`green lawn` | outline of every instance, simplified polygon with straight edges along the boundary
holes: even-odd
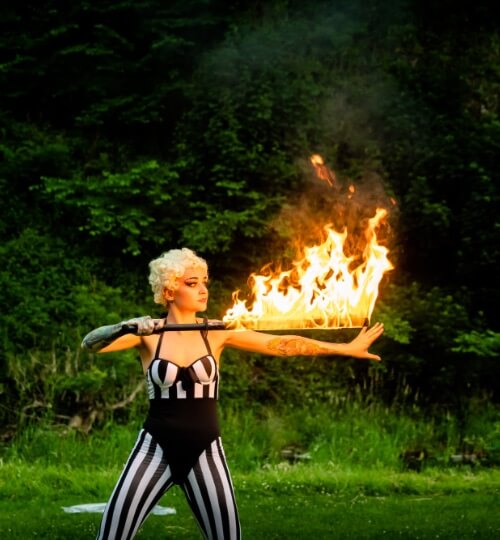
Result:
[[[357,496],[351,497],[316,494],[258,494],[240,489],[239,502],[244,537],[250,539],[327,538],[358,539],[381,538],[463,539],[470,538],[492,539],[500,536],[499,496],[476,493],[464,495],[441,495],[424,497],[404,495],[378,497],[370,496]],[[96,514],[64,514],[60,508],[69,503],[58,495],[50,500],[38,500],[30,502],[2,503],[0,522],[1,538],[19,540],[32,538],[81,540],[95,537],[100,517]],[[166,497],[162,504],[175,507],[178,514],[167,516],[151,516],[137,537],[146,540],[165,538],[201,539],[201,537],[180,493],[173,493]]]
[[[281,470],[277,468],[234,475],[244,536],[248,539],[297,539],[316,538],[367,539],[371,538],[442,539],[491,539],[500,536],[500,470],[469,471],[430,471],[419,474],[384,471],[339,471],[305,466]],[[0,539],[13,539],[81,540],[95,537],[100,517],[96,514],[65,514],[61,506],[93,502],[103,502],[112,486],[117,471],[85,470],[49,467],[40,470],[33,466],[18,463],[0,466]],[[137,537],[144,540],[168,538],[201,539],[180,490],[174,488],[161,501],[162,505],[175,507],[176,515],[150,517]]]

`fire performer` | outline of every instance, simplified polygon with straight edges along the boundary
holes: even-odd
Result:
[[[208,298],[208,274],[206,261],[187,248],[169,251],[151,262],[149,281],[152,287],[155,302],[165,306],[168,313],[165,319],[156,319],[146,316],[95,329],[84,338],[82,347],[95,352],[107,352],[137,348],[146,378],[150,404],[149,414],[103,514],[98,539],[131,539],[159,500],[174,483],[180,486],[205,538],[212,539],[238,539],[242,536],[232,482],[221,442],[216,410],[219,374],[219,359],[224,348],[229,347],[278,356],[313,355],[338,355],[379,361],[380,357],[370,353],[368,348],[383,332],[383,326],[377,323],[369,329],[363,328],[351,343],[331,343],[290,335],[273,335],[250,331],[182,331],[161,332],[167,325],[198,324],[203,321],[195,315],[206,310]],[[136,328],[135,334],[123,333],[131,324]]]

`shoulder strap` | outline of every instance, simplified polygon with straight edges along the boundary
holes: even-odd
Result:
[[[165,332],[161,332],[158,341],[155,354],[154,359],[156,359],[160,358],[159,354],[160,354],[161,347],[163,339],[164,333]]]
[[[205,343],[208,352],[210,356],[213,356],[210,346],[208,338],[208,320],[205,316],[203,319],[205,325],[204,329],[200,331],[202,337]]]

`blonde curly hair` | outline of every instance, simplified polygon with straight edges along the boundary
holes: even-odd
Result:
[[[177,280],[180,277],[190,268],[201,268],[208,272],[208,267],[206,261],[202,258],[197,256],[195,252],[187,248],[173,249],[162,254],[159,258],[152,260],[149,264],[150,271],[149,280],[154,296],[154,302],[166,306],[168,303],[164,294],[165,289],[175,291],[179,286]]]

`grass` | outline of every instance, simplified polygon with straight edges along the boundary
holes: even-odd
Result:
[[[428,470],[423,473],[404,473],[387,470],[339,469],[307,464],[292,466],[283,464],[246,473],[235,473],[234,478],[245,539],[319,538],[424,538],[480,538],[489,539],[500,533],[500,516],[497,509],[500,492],[500,470]],[[20,462],[3,463],[0,469],[0,530],[2,539],[24,539],[33,538],[82,540],[96,535],[100,517],[95,514],[65,514],[61,507],[92,502],[104,502],[112,487],[120,469],[104,470],[100,468],[75,469],[65,465],[41,467]],[[176,508],[176,515],[150,517],[137,537],[142,539],[165,538],[200,539],[200,534],[180,491],[175,487],[161,501],[162,505]]]
[[[444,412],[439,418],[428,419],[418,410],[403,413],[375,402],[363,403],[352,399],[348,402],[318,403],[300,407],[288,407],[285,411],[257,406],[252,409],[235,410],[221,405],[221,423],[226,450],[232,449],[231,470],[247,471],[281,461],[283,450],[291,447],[308,454],[313,462],[326,464],[331,463],[347,466],[402,468],[401,456],[409,452],[423,452],[428,463],[448,465],[452,454],[466,451],[488,456],[496,464],[500,464],[500,409],[490,406],[487,402],[479,404],[465,423]],[[133,425],[107,425],[87,436],[63,426],[48,425],[43,423],[26,428],[8,445],[0,446],[0,457],[7,461],[16,459],[47,464],[63,462],[75,466],[93,465],[102,462],[103,455],[109,463],[121,463],[126,459],[140,427],[142,419]]]
[[[259,540],[263,538],[274,539],[305,539],[313,537],[320,539],[336,538],[347,539],[401,538],[412,539],[478,539],[491,540],[500,534],[500,521],[498,515],[498,498],[478,494],[468,495],[421,497],[404,496],[376,498],[362,498],[330,497],[318,494],[291,497],[290,495],[257,496],[243,492],[238,494],[244,538]],[[94,514],[63,514],[60,509],[60,501],[43,501],[43,506],[23,505],[2,508],[2,517],[8,510],[9,516],[0,518],[0,530],[4,539],[25,540],[31,538],[41,538],[49,540],[81,540],[95,537],[100,517]],[[177,509],[177,515],[162,517],[153,515],[148,520],[136,538],[147,540],[162,538],[176,538],[200,540],[201,536],[192,518],[174,494],[167,501]]]
[[[444,417],[432,422],[417,416],[399,414],[373,404],[365,407],[353,403],[348,407],[317,407],[313,410],[292,410],[286,414],[266,409],[238,412],[222,409],[226,453],[233,473],[245,539],[333,538],[350,539],[386,538],[429,539],[433,538],[489,539],[500,535],[500,515],[497,508],[500,494],[500,469],[492,467],[449,466],[449,456],[461,448],[459,441],[468,440],[469,449],[497,448],[500,429],[497,410],[476,415],[460,434],[454,418]],[[89,437],[65,428],[46,427],[42,424],[25,430],[0,451],[0,539],[21,539],[35,538],[78,540],[95,536],[101,517],[95,514],[65,514],[61,507],[85,503],[106,502],[134,441],[139,426],[106,426]],[[163,499],[160,504],[175,507],[177,514],[169,516],[151,516],[138,535],[138,539],[178,538],[199,539],[200,535],[181,492],[175,487]],[[420,473],[406,470],[400,457],[408,449],[425,449],[432,458],[424,462]],[[282,449],[291,446],[309,454],[309,460],[292,465],[280,457]]]

